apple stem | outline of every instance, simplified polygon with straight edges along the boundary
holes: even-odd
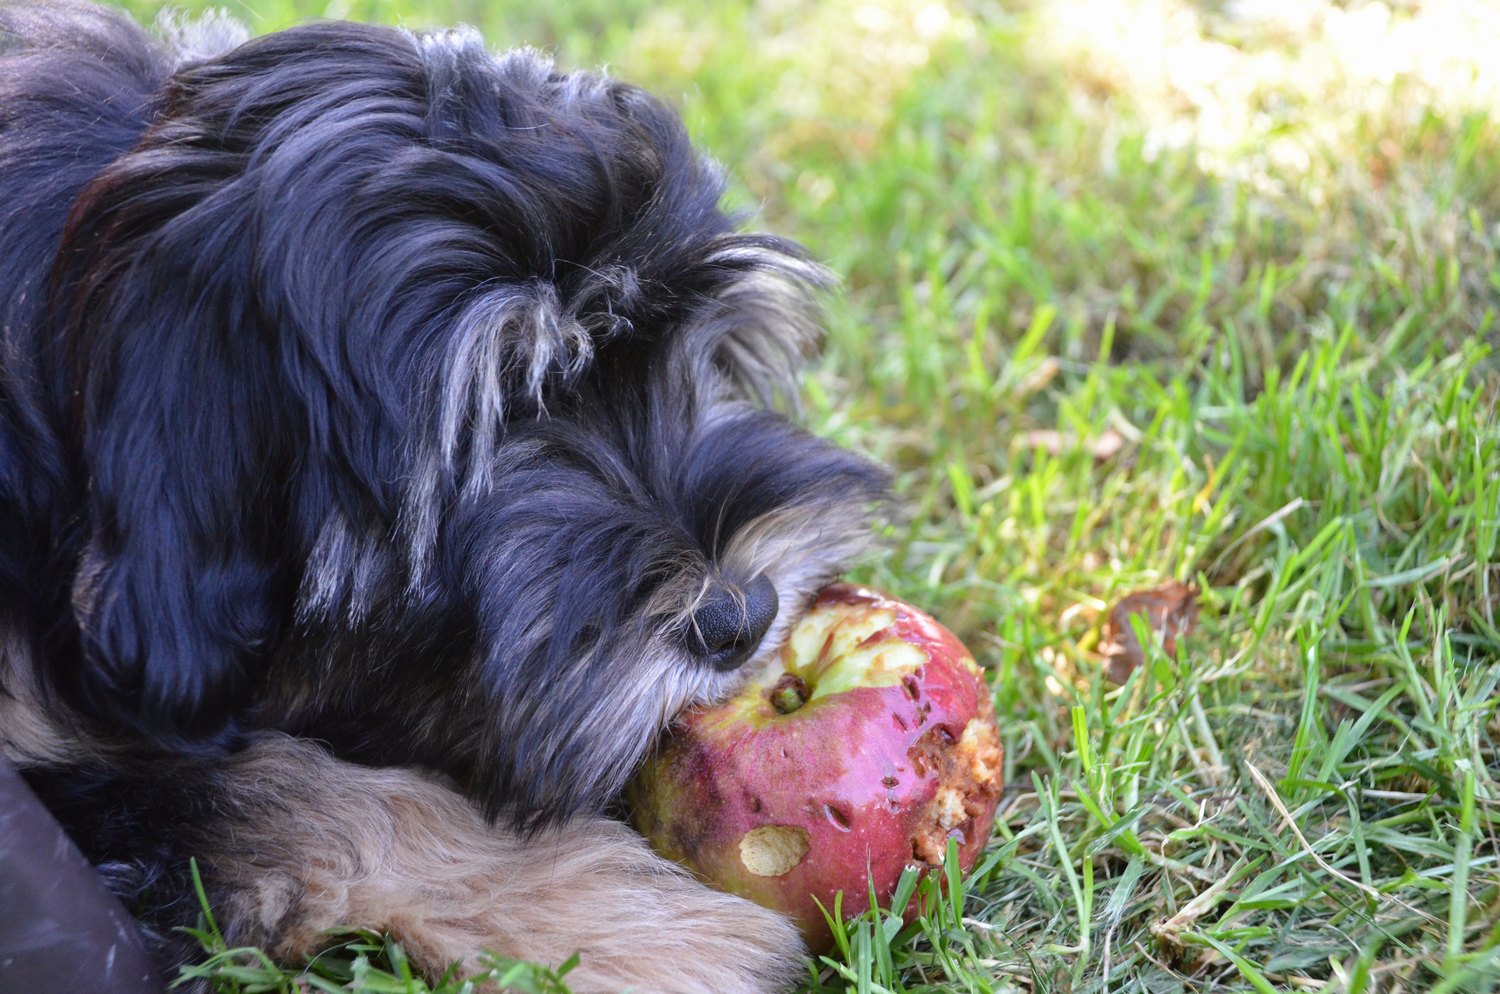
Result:
[[[797,710],[805,704],[809,696],[809,688],[803,679],[791,673],[785,673],[770,690],[770,700],[776,711],[781,714],[788,714]]]

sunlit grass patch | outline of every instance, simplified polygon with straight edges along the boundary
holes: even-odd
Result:
[[[1378,181],[1407,131],[1420,127],[1429,115],[1457,118],[1500,111],[1500,68],[1489,55],[1500,38],[1500,11],[1484,2],[1337,3],[1326,0],[1278,0],[1207,5],[1171,0],[1056,0],[1035,5],[1036,38],[1070,77],[1082,101],[1126,100],[1146,126],[1149,146],[1191,148],[1203,169],[1276,188],[1281,183],[1327,170],[1324,153],[1357,145]]]

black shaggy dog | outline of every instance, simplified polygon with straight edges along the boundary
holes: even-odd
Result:
[[[154,37],[106,8],[25,2],[0,9],[0,747],[138,915],[167,965],[191,954],[173,928],[197,920],[187,861],[196,856],[227,937],[298,957],[335,924],[390,929],[429,970],[487,949],[556,963],[578,951],[577,990],[765,992],[784,986],[801,947],[785,919],[692,882],[602,813],[672,714],[732,690],[741,668],[775,649],[813,591],[841,571],[866,540],[885,479],[870,463],[806,434],[783,416],[818,323],[810,297],[820,271],[791,243],[738,231],[719,207],[722,185],[668,108],[639,90],[592,74],[560,74],[533,53],[492,56],[471,33],[424,35],[353,24],[316,24],[249,41],[223,20]]]

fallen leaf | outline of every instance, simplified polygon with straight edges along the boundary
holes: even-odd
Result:
[[[1099,646],[1105,657],[1107,679],[1120,685],[1145,661],[1146,653],[1136,636],[1130,618],[1139,614],[1159,640],[1164,655],[1175,657],[1178,639],[1187,634],[1195,624],[1198,612],[1198,588],[1173,580],[1155,589],[1133,592],[1120,599],[1110,611],[1104,627],[1104,639]]]
[[[1021,438],[1026,449],[1040,449],[1053,456],[1077,449],[1089,450],[1097,464],[1106,462],[1118,453],[1125,445],[1125,437],[1114,428],[1107,428],[1096,437],[1088,438],[1064,433],[1055,429],[1037,429],[1024,433]]]

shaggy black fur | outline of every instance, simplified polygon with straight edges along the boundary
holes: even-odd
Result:
[[[180,879],[194,829],[193,793],[249,732],[272,728],[326,740],[340,756],[375,765],[423,765],[454,777],[500,818],[528,830],[606,805],[670,713],[727,692],[735,677],[687,648],[696,606],[765,576],[780,596],[770,649],[811,592],[840,571],[865,538],[885,480],[870,463],[806,434],[780,414],[816,328],[809,293],[819,273],[791,243],[737,231],[719,206],[723,186],[669,109],[636,88],[585,74],[559,74],[530,53],[495,58],[466,33],[425,37],[345,23],[307,25],[189,61],[114,13],[85,6],[0,4],[0,681],[34,681],[46,722],[68,741],[67,756],[20,756],[27,773],[97,861],[134,869],[134,881]],[[144,915],[181,900],[180,888],[158,887]],[[184,778],[178,788],[147,787],[171,769]]]

